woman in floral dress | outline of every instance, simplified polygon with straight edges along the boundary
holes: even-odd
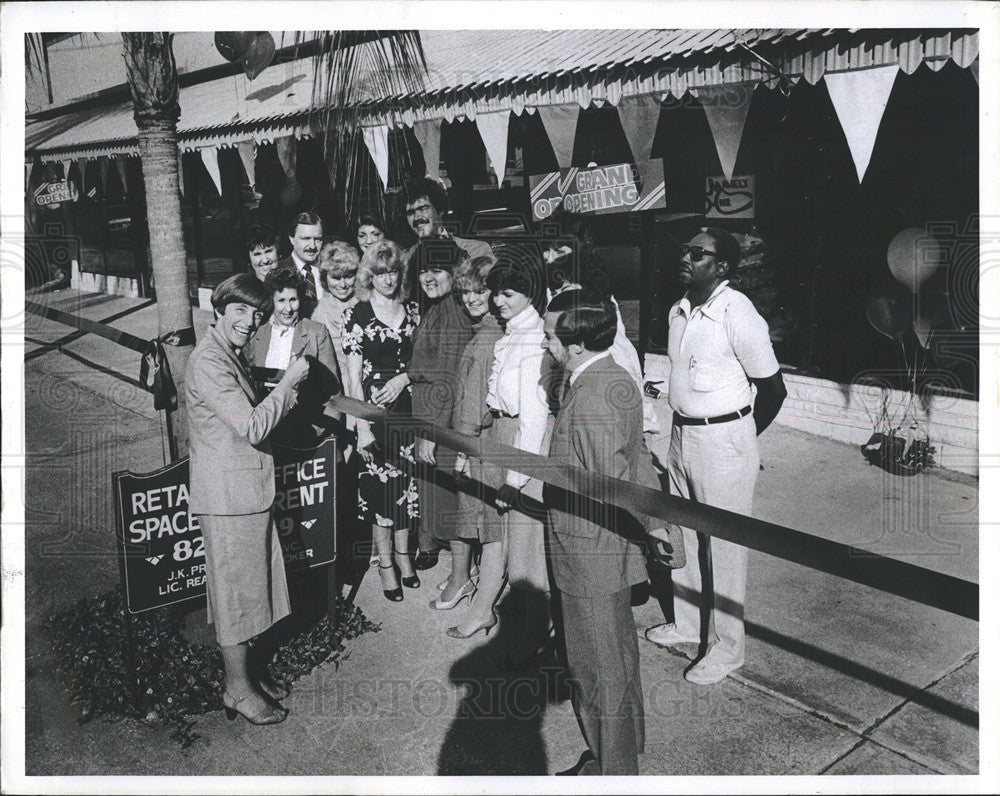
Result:
[[[358,273],[359,302],[345,312],[343,345],[347,359],[347,391],[350,396],[385,407],[390,415],[386,436],[395,446],[406,423],[391,423],[393,415],[399,420],[409,419],[411,407],[409,378],[406,372],[412,349],[412,337],[420,320],[417,304],[407,301],[403,251],[390,240],[372,245],[364,254]],[[379,448],[369,422],[357,418],[358,451],[363,461],[359,474],[359,518],[372,526],[379,562],[379,572],[385,596],[394,602],[403,599],[398,577],[402,576],[402,584],[413,589],[420,585],[409,556],[408,539],[411,527],[419,516],[417,490],[414,479],[390,463]],[[398,455],[412,462],[414,444],[412,435],[403,434],[398,446]]]

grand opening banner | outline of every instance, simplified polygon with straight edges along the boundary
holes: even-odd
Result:
[[[545,219],[561,206],[571,212],[586,215],[597,215],[627,212],[637,212],[665,207],[665,184],[661,159],[586,168],[570,167],[553,173],[529,176],[532,213],[535,220]]]

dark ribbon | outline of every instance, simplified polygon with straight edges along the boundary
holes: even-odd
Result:
[[[171,331],[159,338],[148,341],[143,351],[139,380],[145,389],[152,393],[156,410],[175,411],[178,407],[178,396],[164,348],[164,344],[176,346],[195,345],[195,333],[193,328],[189,327],[178,331]]]
[[[145,389],[152,393],[155,409],[173,411],[177,409],[178,403],[177,393],[162,343],[160,339],[149,340],[141,360],[139,381]]]

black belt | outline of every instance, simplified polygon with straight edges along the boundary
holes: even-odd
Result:
[[[518,416],[508,414],[500,409],[490,408],[489,413],[494,418],[514,418]]]
[[[681,415],[675,411],[673,414],[673,424],[678,426],[691,425],[707,425],[716,424],[733,421],[741,419],[751,413],[752,409],[749,405],[741,409],[727,414],[705,418],[692,418]]]

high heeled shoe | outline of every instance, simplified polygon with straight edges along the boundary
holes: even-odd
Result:
[[[255,680],[260,691],[269,699],[276,702],[287,698],[290,693],[289,687],[278,684],[268,674],[262,674]]]
[[[414,573],[413,575],[407,576],[402,575],[402,566],[398,564],[398,559],[402,558],[404,560],[408,561],[408,553],[399,552],[394,550],[394,556],[397,560],[396,565],[400,570],[400,577],[402,585],[408,588],[415,589],[419,588],[421,584],[419,577]]]
[[[280,706],[270,704],[252,717],[239,708],[254,692],[249,690],[238,700],[231,700],[227,692],[223,692],[221,700],[225,710],[226,718],[230,721],[234,721],[238,713],[250,723],[257,726],[270,725],[280,723],[288,717],[288,710]]]
[[[470,569],[469,575],[470,579],[475,580],[479,575],[479,568],[474,563]],[[449,578],[447,578],[438,583],[436,587],[438,591],[443,591],[446,589],[449,582]]]
[[[383,591],[385,598],[396,603],[403,600],[403,592],[401,587],[397,585],[397,587],[393,589],[385,589],[382,574],[385,570],[392,570],[394,577],[395,575],[395,565],[391,564],[384,566],[380,562],[379,567],[380,580],[382,578]]]
[[[469,633],[462,633],[457,626],[448,627],[446,633],[449,637],[460,639],[468,639],[482,630],[487,637],[490,631],[498,624],[498,616],[494,610],[491,615],[491,619],[474,627]]]
[[[433,609],[438,610],[449,610],[454,608],[464,599],[468,597],[470,601],[476,590],[476,584],[470,579],[461,587],[455,597],[449,601],[444,601],[439,597],[434,599],[429,602],[429,606]]]

